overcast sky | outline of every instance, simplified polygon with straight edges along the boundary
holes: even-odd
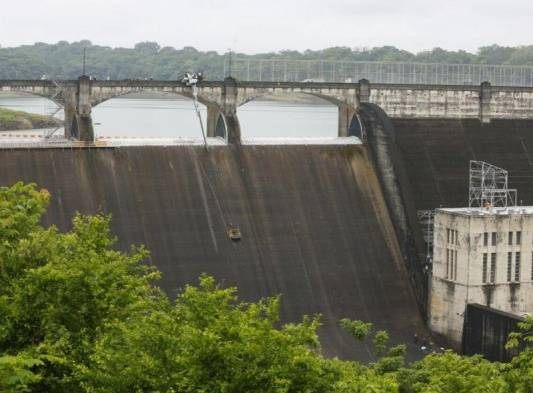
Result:
[[[156,41],[162,45],[176,47],[193,46],[199,49],[223,52],[230,47],[239,52],[253,53],[286,49],[317,49],[334,46],[365,47],[393,45],[413,52],[438,47],[475,51],[478,47],[495,43],[502,45],[533,45],[533,0],[328,0],[147,0],[3,0],[0,16],[0,45],[4,47],[33,43],[37,41],[52,43],[62,40],[73,41],[88,39],[95,44],[130,47],[141,41]]]

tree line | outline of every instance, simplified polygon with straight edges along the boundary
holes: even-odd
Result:
[[[43,227],[40,222],[50,200],[49,192],[17,182],[13,187],[0,187],[0,391],[8,393],[21,392],[67,392],[264,393],[450,393],[527,393],[533,391],[533,347],[533,318],[529,317],[520,325],[521,331],[511,335],[508,346],[518,348],[525,341],[525,349],[506,364],[488,361],[478,356],[464,357],[448,351],[428,354],[422,360],[409,364],[405,360],[405,345],[390,346],[387,332],[374,330],[372,324],[343,318],[339,323],[354,339],[353,346],[360,340],[372,340],[375,358],[374,363],[368,364],[323,357],[316,331],[321,322],[319,317],[303,317],[302,322],[283,324],[279,317],[280,297],[273,297],[250,303],[241,301],[235,288],[222,286],[209,276],[201,276],[198,283],[189,285],[182,289],[175,300],[171,300],[155,285],[160,273],[148,262],[149,253],[143,246],[133,247],[128,253],[117,251],[109,228],[110,217],[102,215],[89,216],[75,215],[71,231],[61,232],[55,227]]]
[[[49,78],[66,79],[77,78],[82,72],[83,49],[86,49],[86,74],[102,79],[150,78],[164,80],[175,80],[186,71],[202,70],[209,79],[216,80],[224,77],[224,64],[229,55],[212,51],[201,51],[189,46],[179,49],[167,46],[162,48],[157,42],[139,42],[132,48],[114,48],[96,45],[87,40],[70,43],[66,41],[50,44],[39,42],[32,45],[0,48],[0,79],[38,79],[44,75]],[[482,47],[475,53],[462,50],[451,51],[440,48],[414,53],[391,46],[368,48],[333,47],[320,50],[308,50],[302,51],[288,50],[250,55],[236,52],[234,56],[240,59],[272,59],[403,62],[476,64],[533,65],[533,45],[513,47],[491,45]]]

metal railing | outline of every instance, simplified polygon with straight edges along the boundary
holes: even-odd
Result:
[[[285,82],[289,81],[300,82],[306,81],[325,82],[356,82],[362,79],[366,79],[373,83],[422,84],[467,85],[478,85],[486,81],[495,86],[512,86],[533,87],[533,67],[527,66],[464,64],[415,63],[385,62],[361,62],[310,60],[291,60],[247,59],[232,58],[231,75],[240,81],[266,81]],[[224,75],[229,75],[229,58],[224,62]]]

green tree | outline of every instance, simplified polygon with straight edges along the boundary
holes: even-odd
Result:
[[[189,46],[183,48],[161,47],[155,42],[139,42],[132,48],[114,48],[96,45],[87,40],[76,42],[59,41],[55,44],[38,43],[16,47],[0,48],[0,79],[19,78],[38,78],[46,74],[49,78],[65,79],[77,78],[81,74],[82,54],[85,47],[87,55],[87,73],[99,79],[110,78],[114,79],[133,78],[175,79],[184,71],[203,70],[208,79],[218,80],[223,78],[223,64],[227,59],[227,54],[210,51],[201,51]],[[529,65],[533,64],[532,46],[508,47],[492,45],[479,48],[478,53],[471,53],[463,50],[451,51],[440,48],[414,53],[391,46],[367,48],[332,47],[319,50],[306,50],[302,52],[288,49],[272,52],[251,55],[240,53],[234,55],[239,58],[248,59],[323,60],[342,61],[414,62],[433,63],[452,63],[469,64],[473,63]]]
[[[28,386],[37,382],[41,379],[41,376],[32,371],[33,368],[44,365],[41,360],[21,355],[13,356],[6,355],[4,356],[0,356],[0,391],[7,393],[23,392],[30,391]]]
[[[402,344],[392,347],[389,346],[389,336],[387,332],[380,330],[373,333],[373,324],[358,320],[352,320],[344,318],[340,322],[341,327],[357,340],[362,341],[368,337],[373,335],[372,341],[377,362],[371,364],[371,368],[378,374],[383,374],[397,371],[405,364],[406,346]]]
[[[533,316],[527,316],[524,321],[518,324],[519,332],[511,333],[506,347],[510,350],[517,350],[522,347],[522,349],[505,368],[505,376],[512,392],[525,393],[533,392]]]
[[[35,363],[35,368],[41,377],[40,389],[48,391],[76,391],[78,386],[74,372],[77,366],[88,362],[96,340],[104,326],[111,321],[123,321],[147,310],[162,309],[168,306],[168,301],[151,283],[158,277],[158,273],[142,262],[148,256],[144,248],[134,248],[129,255],[112,249],[115,240],[109,234],[109,217],[99,215],[88,217],[78,215],[74,218],[72,232],[59,233],[55,227],[45,229],[38,224],[50,198],[46,191],[36,191],[34,186],[19,183],[10,188],[0,188],[0,356],[20,356],[38,359],[43,364]]]
[[[212,277],[204,276],[200,280],[198,287],[187,286],[178,297],[174,309],[170,312],[157,312],[111,326],[97,343],[96,350],[92,357],[93,368],[83,369],[88,391],[133,392],[137,391],[216,392],[320,392],[333,391],[333,385],[339,374],[334,367],[329,367],[326,360],[318,355],[318,341],[315,331],[318,324],[318,319],[305,319],[301,324],[287,324],[278,329],[274,326],[279,323],[279,298],[266,299],[256,303],[243,303],[238,300],[235,288],[221,288]]]
[[[377,360],[370,365],[322,357],[317,332],[319,318],[304,317],[300,323],[281,324],[279,313],[280,297],[273,297],[250,303],[240,301],[236,288],[220,286],[211,276],[201,276],[197,286],[189,285],[181,290],[173,303],[153,285],[160,274],[146,263],[148,254],[141,246],[128,253],[116,251],[107,216],[74,216],[72,230],[61,234],[55,227],[45,228],[39,224],[49,201],[49,192],[17,182],[13,187],[0,187],[0,392],[123,392],[238,393],[242,392],[287,393],[370,393],[511,392],[528,393],[533,391],[533,353],[527,346],[532,342],[533,318],[527,318],[520,326],[521,331],[510,335],[509,348],[525,347],[509,364],[493,363],[476,356],[463,357],[453,353],[432,354],[410,365],[405,365],[405,346],[389,347],[389,335],[383,331],[373,332],[371,323],[343,319],[340,323],[357,341],[372,337]]]
[[[511,392],[502,372],[502,365],[498,363],[492,363],[479,356],[465,357],[449,352],[441,354],[429,354],[421,361],[414,363],[411,367],[402,369],[398,373],[397,378],[400,385],[400,393],[446,393],[450,392],[459,393],[498,393]]]

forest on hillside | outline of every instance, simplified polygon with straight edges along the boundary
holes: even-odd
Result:
[[[162,80],[177,79],[184,71],[201,70],[212,80],[224,78],[224,63],[228,58],[228,54],[214,51],[201,51],[189,46],[179,49],[167,46],[163,48],[155,42],[139,42],[132,48],[114,48],[96,45],[87,40],[77,42],[61,41],[55,44],[38,43],[16,47],[0,48],[0,79],[33,79],[40,78],[44,75],[49,78],[66,79],[77,78],[82,72],[83,49],[86,49],[86,73],[100,79],[150,78]],[[269,59],[361,61],[402,62],[472,64],[533,65],[533,46],[508,47],[496,45],[481,47],[475,54],[463,50],[449,51],[440,48],[414,53],[391,46],[368,48],[333,47],[320,50],[307,50],[302,52],[291,50],[250,55],[239,53],[232,54],[237,59]]]

